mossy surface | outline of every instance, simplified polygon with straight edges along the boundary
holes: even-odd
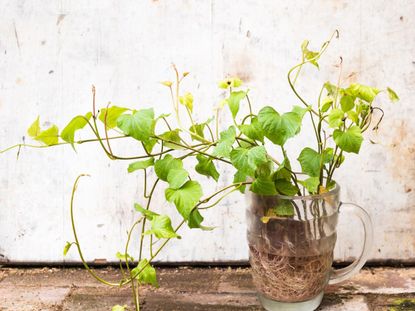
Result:
[[[394,300],[392,305],[389,310],[390,311],[411,311],[415,310],[415,299],[411,299],[403,298],[402,299],[398,299]]]

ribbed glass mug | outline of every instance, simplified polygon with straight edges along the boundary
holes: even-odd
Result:
[[[249,202],[247,212],[247,235],[250,253],[250,262],[252,269],[253,280],[258,292],[260,300],[264,308],[269,311],[283,310],[308,311],[315,310],[321,303],[326,285],[338,283],[358,273],[368,258],[372,242],[373,233],[370,217],[364,209],[357,205],[350,203],[342,203],[339,198],[340,188],[337,184],[331,191],[319,195],[299,196],[285,196],[281,195],[265,196],[248,193]],[[337,237],[336,229],[340,210],[347,212],[352,212],[360,219],[364,229],[364,245],[360,256],[350,265],[341,269],[332,269],[333,252]],[[274,209],[294,211],[294,215],[289,217],[277,217]]]

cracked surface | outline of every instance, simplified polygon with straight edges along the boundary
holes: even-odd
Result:
[[[114,304],[131,305],[130,288],[109,288],[97,282],[89,276],[85,270],[78,268],[59,269],[55,268],[38,268],[32,269],[0,268],[0,311],[86,311],[110,310]],[[148,287],[141,289],[142,311],[183,311],[202,310],[225,311],[247,310],[256,311],[262,310],[257,300],[249,268],[195,268],[182,267],[178,268],[158,268],[159,289],[152,289]],[[328,287],[320,311],[341,311],[346,310],[355,311],[412,310],[415,299],[415,268],[371,268],[363,270],[358,276],[340,285]],[[98,269],[99,274],[108,279],[116,281],[119,270],[112,268]]]

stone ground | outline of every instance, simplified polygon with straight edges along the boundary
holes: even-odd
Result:
[[[100,311],[111,310],[112,305],[131,305],[130,289],[109,288],[97,282],[87,274],[85,270],[78,268],[0,268],[0,311],[31,311],[35,310],[50,311]],[[248,268],[196,268],[183,267],[179,268],[158,268],[160,288],[155,290],[145,287],[142,291],[142,311],[171,311],[198,310],[231,311],[244,310],[256,311],[262,310],[257,300]],[[392,311],[407,310],[415,310],[415,268],[366,268],[356,277],[340,285],[328,287],[320,311],[375,311],[388,310]],[[110,280],[116,280],[119,270],[109,267],[96,270],[103,277]]]

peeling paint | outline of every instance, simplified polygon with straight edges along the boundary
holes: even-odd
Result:
[[[66,14],[59,14],[57,18],[56,25],[59,26],[66,16]]]

